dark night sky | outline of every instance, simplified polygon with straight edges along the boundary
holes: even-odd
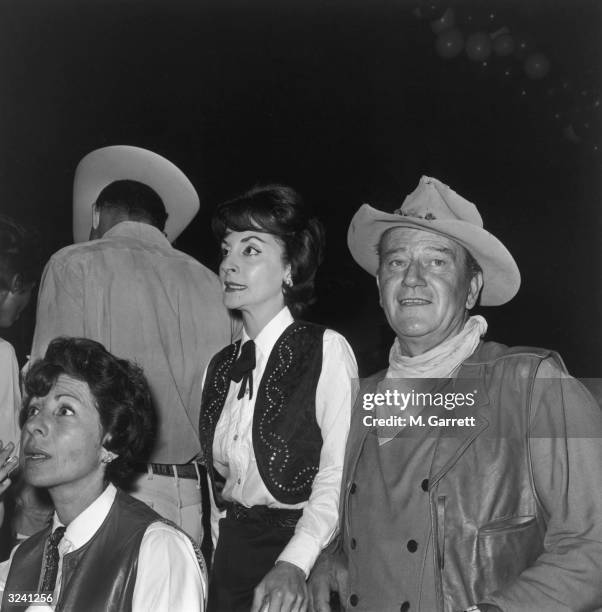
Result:
[[[439,5],[454,8],[461,30],[468,35],[484,19],[483,6],[497,15],[496,27],[507,26],[513,34],[526,33],[551,60],[552,71],[540,82],[499,77],[503,65],[511,64],[520,74],[520,61],[492,58],[487,67],[479,67],[463,56],[449,61],[437,56],[429,23],[411,14],[418,1],[336,0],[229,2],[224,0],[87,2],[0,0],[0,199],[2,211],[39,226],[47,254],[71,242],[71,182],[78,160],[93,149],[110,144],[131,144],[148,148],[168,157],[186,172],[200,193],[203,209],[176,245],[215,268],[217,249],[206,226],[214,205],[259,181],[276,180],[289,183],[302,192],[328,227],[327,258],[319,276],[318,303],[309,316],[343,331],[353,344],[364,372],[383,366],[390,335],[378,306],[375,282],[352,261],[344,242],[349,221],[362,201],[391,210],[414,188],[421,174],[436,176],[479,206],[487,228],[502,239],[517,259],[524,281],[519,295],[507,306],[481,310],[490,322],[490,337],[506,343],[546,346],[560,351],[573,374],[601,377],[602,334],[599,318],[602,302],[600,228],[601,224],[602,162],[591,146],[601,135],[585,135],[582,143],[571,142],[562,131],[550,116],[562,99],[550,90],[566,80],[568,88],[562,110],[576,110],[582,89],[592,95],[600,89],[602,4],[596,0],[452,1]],[[23,354],[31,333],[34,310],[32,306],[7,336]],[[524,85],[529,88],[523,101],[518,94]]]

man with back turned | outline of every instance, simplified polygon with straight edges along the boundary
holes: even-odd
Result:
[[[62,249],[50,259],[42,279],[32,353],[34,359],[42,356],[50,340],[61,335],[86,337],[100,342],[114,355],[136,361],[142,367],[150,385],[159,419],[158,436],[149,462],[138,464],[139,476],[134,484],[134,495],[183,528],[199,544],[201,536],[201,481],[198,460],[201,450],[197,432],[203,370],[212,355],[231,340],[231,322],[221,300],[221,287],[216,275],[193,258],[173,248],[170,244],[190,222],[200,207],[193,185],[178,168],[161,156],[137,147],[111,146],[89,153],[79,164],[74,181],[74,233],[76,244]],[[93,240],[87,241],[91,224]]]

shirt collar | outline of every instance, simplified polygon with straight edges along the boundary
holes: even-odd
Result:
[[[73,550],[77,550],[89,541],[99,528],[106,518],[115,499],[117,491],[114,485],[109,484],[98,498],[93,502],[70,523],[66,528],[64,536],[73,546]],[[63,525],[55,512],[53,518],[52,532],[58,527]]]
[[[147,242],[157,244],[163,244],[170,245],[169,241],[165,235],[157,228],[147,223],[132,221],[123,221],[110,228],[101,238],[107,238],[111,237],[124,236],[135,238]]]
[[[264,358],[269,355],[276,342],[285,329],[294,321],[289,309],[286,306],[267,323],[254,340],[256,348],[256,355]],[[243,327],[241,346],[250,339]]]

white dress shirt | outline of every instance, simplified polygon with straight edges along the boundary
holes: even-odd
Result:
[[[140,545],[136,580],[133,593],[132,606],[133,612],[161,612],[167,610],[179,610],[189,612],[202,612],[205,608],[206,583],[191,542],[186,535],[173,527],[162,522],[154,522],[146,530]],[[59,552],[59,565],[52,606],[30,606],[27,610],[33,612],[41,612],[54,609],[60,592],[63,559],[65,555],[82,547],[92,538],[107,517],[118,490],[110,483],[102,494],[67,526],[65,533],[58,546]],[[15,548],[10,559],[0,564],[0,591],[4,590]],[[62,524],[55,513],[53,520],[53,531]]]
[[[339,497],[346,440],[349,428],[353,391],[357,377],[357,364],[351,348],[343,336],[329,329],[324,332],[322,368],[316,391],[316,419],[323,439],[318,472],[315,477],[309,500],[295,505],[288,505],[277,501],[266,488],[258,469],[252,443],[252,423],[257,392],[270,354],[276,342],[284,331],[295,320],[286,306],[265,326],[254,340],[256,348],[256,366],[253,372],[253,397],[249,399],[248,390],[241,400],[236,399],[241,383],[231,381],[225,404],[216,428],[213,446],[214,466],[226,480],[223,498],[247,506],[264,505],[272,508],[303,509],[303,513],[296,526],[295,533],[277,560],[294,563],[308,575],[318,555],[331,539],[337,527]],[[241,345],[250,339],[244,330]]]

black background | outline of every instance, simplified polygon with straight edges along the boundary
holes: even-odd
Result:
[[[354,346],[363,374],[384,366],[392,335],[379,308],[375,282],[352,261],[346,246],[346,231],[352,215],[363,201],[392,211],[424,174],[435,176],[478,205],[488,229],[502,239],[517,260],[524,280],[519,295],[506,306],[480,309],[490,324],[489,338],[510,344],[545,346],[560,351],[574,375],[600,377],[602,345],[599,314],[602,301],[600,229],[601,223],[601,160],[590,142],[571,142],[550,116],[553,104],[544,89],[568,77],[568,107],[581,89],[600,88],[602,3],[596,0],[450,1],[466,34],[471,30],[461,19],[487,8],[498,15],[498,24],[529,35],[552,61],[551,74],[539,83],[520,76],[507,82],[496,76],[504,63],[498,57],[481,67],[462,56],[449,61],[438,57],[428,21],[413,15],[416,2],[367,0],[246,1],[206,0],[80,1],[0,1],[0,210],[39,227],[47,255],[71,242],[71,193],[74,168],[82,157],[95,148],[117,143],[146,147],[169,158],[189,176],[201,195],[202,211],[175,245],[216,269],[217,250],[207,226],[214,205],[259,181],[288,182],[302,193],[328,228],[327,256],[318,279],[318,302],[308,316],[344,332]],[[30,341],[35,311],[33,304],[6,335],[23,359]]]

